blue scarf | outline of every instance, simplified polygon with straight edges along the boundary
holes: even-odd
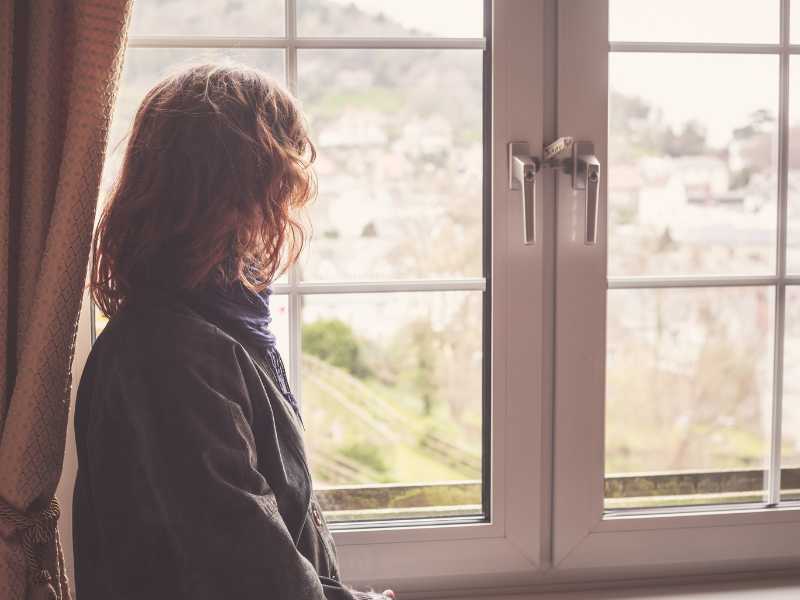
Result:
[[[269,328],[272,320],[269,305],[269,297],[273,291],[270,286],[258,294],[252,292],[237,281],[230,286],[210,285],[193,292],[187,299],[197,311],[222,328],[260,351],[272,368],[278,387],[290,403],[302,423],[298,403],[290,389],[283,362],[277,349],[275,336]]]
[[[273,291],[268,287],[259,294],[252,293],[238,281],[229,286],[214,285],[205,287],[192,296],[197,300],[196,304],[215,317],[224,322],[252,345],[266,351],[276,346],[276,338],[269,328],[272,319],[269,306],[269,297]]]

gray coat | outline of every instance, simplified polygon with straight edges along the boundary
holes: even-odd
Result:
[[[341,583],[334,543],[315,496],[305,456],[302,424],[271,378],[266,362],[254,351],[170,295],[152,292],[132,303],[113,318],[94,344],[78,387],[75,421],[78,456],[78,474],[74,492],[73,521],[77,600],[329,599],[384,598],[376,592],[357,592]]]

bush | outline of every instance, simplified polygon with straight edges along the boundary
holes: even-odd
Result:
[[[388,466],[381,452],[381,448],[377,445],[365,442],[355,442],[339,449],[339,452],[344,456],[366,466],[376,472],[383,474],[388,472]]]
[[[303,326],[302,333],[302,343],[303,351],[315,356],[332,365],[346,370],[356,377],[363,378],[371,374],[362,357],[361,345],[349,325],[338,319],[322,319]]]

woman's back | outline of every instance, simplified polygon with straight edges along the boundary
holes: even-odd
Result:
[[[161,296],[121,311],[100,335],[90,355],[78,391],[75,423],[79,465],[74,501],[76,584],[80,600],[115,598],[292,598],[353,597],[339,584],[334,545],[312,493],[299,422],[263,367],[242,344],[183,304]]]

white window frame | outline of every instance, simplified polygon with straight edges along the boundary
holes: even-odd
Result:
[[[800,504],[789,502],[776,506],[780,492],[779,468],[783,333],[785,287],[798,279],[787,277],[785,263],[789,56],[800,54],[800,48],[789,45],[789,0],[779,0],[782,25],[778,44],[692,44],[608,43],[608,0],[567,0],[559,2],[558,127],[560,134],[591,140],[602,165],[607,165],[608,51],[724,52],[772,54],[780,57],[779,151],[778,256],[776,275],[759,277],[630,278],[607,280],[607,236],[603,233],[597,246],[586,246],[573,235],[581,227],[582,201],[564,180],[557,198],[558,208],[556,390],[554,485],[554,566],[561,571],[602,568],[606,576],[695,571],[721,572],[739,569],[776,569],[800,562]],[[671,288],[767,285],[776,288],[775,380],[772,407],[773,430],[770,451],[770,473],[765,501],[758,504],[654,510],[604,511],[604,467],[606,290],[618,288]],[[602,177],[600,232],[606,231],[606,177]]]
[[[389,524],[351,529],[332,526],[345,582],[358,587],[391,588],[416,597],[432,592],[482,589],[492,597],[511,587],[518,591],[591,585],[600,580],[625,578],[628,585],[663,576],[720,573],[737,569],[772,570],[800,565],[800,512],[795,508],[732,507],[716,511],[695,508],[670,512],[641,511],[610,515],[603,510],[606,238],[603,232],[596,247],[580,244],[582,204],[570,189],[568,178],[551,174],[537,177],[537,244],[523,245],[519,192],[508,190],[507,142],[526,141],[535,149],[563,134],[593,141],[603,167],[606,163],[608,13],[606,0],[492,0],[492,263],[490,280],[323,283],[303,283],[291,272],[288,283],[275,286],[276,294],[288,295],[290,318],[298,314],[301,294],[449,290],[483,290],[488,283],[491,291],[491,477],[490,522],[403,526]],[[441,38],[393,39],[298,38],[292,26],[297,0],[287,0],[287,25],[285,37],[151,36],[130,38],[133,47],[241,47],[285,49],[287,82],[295,91],[298,48],[483,48],[486,40]],[[63,508],[61,525],[68,565],[71,561],[71,502],[76,460],[70,421],[64,473],[58,492]],[[800,47],[790,47],[784,26],[780,44],[751,50],[781,54],[781,129],[785,130],[789,54],[800,54]],[[73,396],[92,341],[88,297],[82,311],[75,362]],[[293,388],[299,391],[300,319],[292,319],[290,364]],[[782,186],[778,219],[785,221],[786,187]],[[605,189],[602,185],[600,232],[605,231]],[[759,278],[748,283],[781,284],[774,278]],[[781,167],[786,165],[786,137],[783,133]],[[787,16],[789,0],[780,0]],[[800,282],[784,277],[783,285]]]
[[[518,194],[507,189],[506,142],[512,138],[529,140],[534,147],[542,144],[544,0],[494,0],[492,10],[492,159],[491,354],[491,445],[490,518],[489,522],[406,526],[386,524],[358,529],[332,527],[345,581],[351,586],[393,587],[406,593],[531,583],[550,545],[546,529],[549,468],[544,468],[547,452],[542,443],[547,419],[542,418],[543,401],[549,382],[543,367],[547,362],[544,338],[546,308],[543,277],[546,253],[543,245],[525,246],[521,243],[521,209]],[[286,0],[286,31],[284,37],[192,36],[130,36],[129,47],[238,48],[280,48],[286,51],[286,73],[289,89],[297,90],[297,49],[365,48],[374,49],[486,48],[485,38],[299,38],[295,31],[296,0]],[[310,283],[298,281],[296,272],[290,270],[288,283],[274,285],[275,293],[288,295],[289,304],[292,386],[299,391],[300,298],[301,294],[411,291],[484,290],[487,280]],[[65,508],[62,522],[68,565],[71,561],[70,527],[71,497],[76,467],[71,420],[64,472],[58,493]],[[92,342],[88,294],[84,301],[73,375],[73,397]],[[540,195],[546,184],[538,183]]]

